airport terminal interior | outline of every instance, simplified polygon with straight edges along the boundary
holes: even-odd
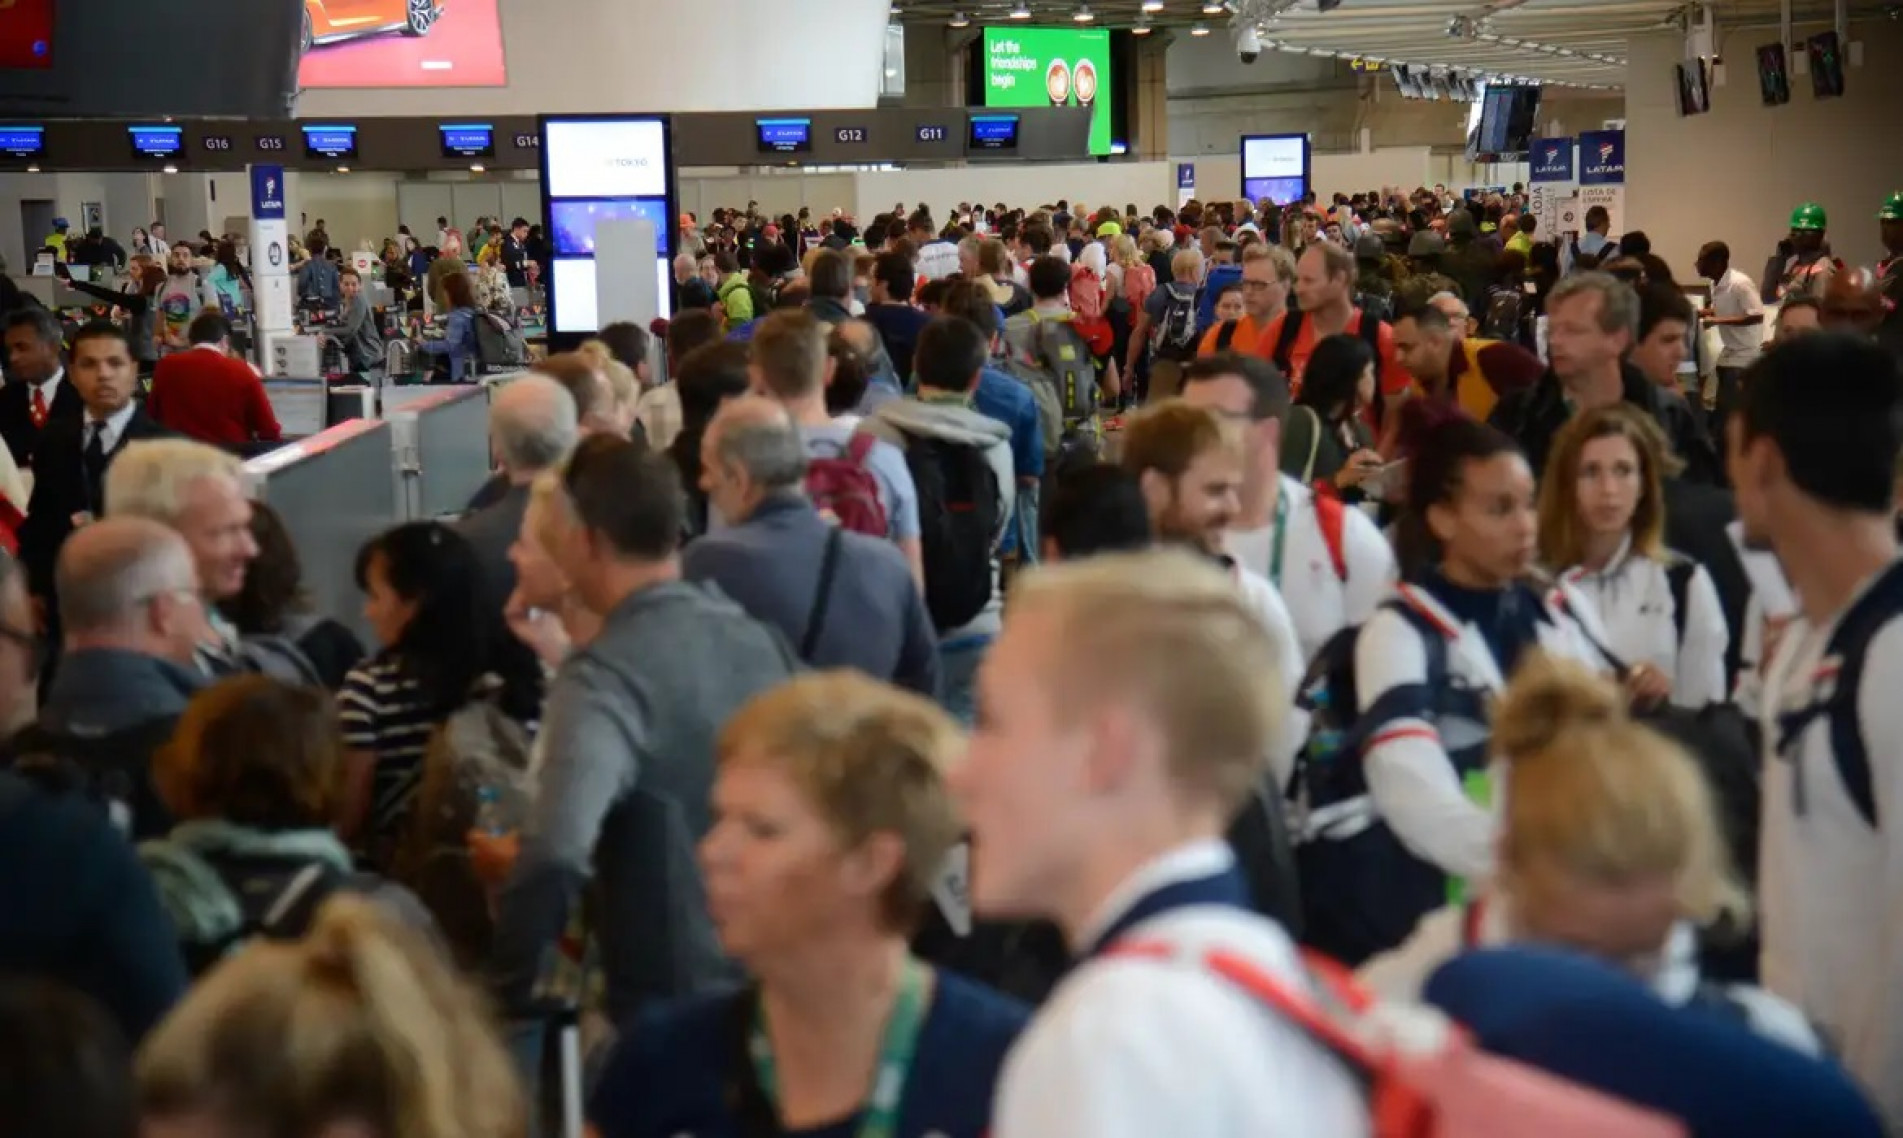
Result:
[[[46,1138],[1510,1138],[1851,1138],[1903,1134],[1903,5],[1895,0],[291,0],[0,0],[0,1132]]]

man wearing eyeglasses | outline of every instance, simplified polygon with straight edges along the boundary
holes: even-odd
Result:
[[[1199,346],[1198,355],[1205,356],[1232,350],[1249,354],[1256,354],[1260,337],[1268,327],[1285,313],[1295,275],[1295,262],[1285,248],[1256,243],[1244,252],[1242,262],[1243,316],[1235,321],[1225,321],[1209,329]]]
[[[197,646],[211,635],[192,552],[178,533],[156,522],[134,518],[109,518],[89,524],[71,536],[58,556],[57,581],[65,648],[59,671],[48,686],[39,720],[15,738],[14,754],[76,764],[110,806],[116,822],[135,839],[159,836],[169,829],[170,817],[156,794],[149,773],[154,752],[168,740],[179,715],[205,680],[193,662]]]

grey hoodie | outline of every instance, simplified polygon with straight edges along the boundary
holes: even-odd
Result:
[[[1001,597],[998,548],[1014,510],[1016,481],[1008,427],[970,408],[969,401],[945,397],[899,399],[880,405],[860,423],[860,430],[904,450],[909,435],[981,447],[1000,488],[999,526],[991,536],[992,600],[973,620],[961,628],[941,631],[940,648],[957,648],[961,640],[995,637],[1001,626]]]

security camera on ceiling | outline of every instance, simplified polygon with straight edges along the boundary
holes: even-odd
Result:
[[[1255,27],[1251,25],[1246,25],[1237,33],[1236,44],[1239,59],[1246,64],[1252,64],[1259,58],[1262,48],[1261,39]]]

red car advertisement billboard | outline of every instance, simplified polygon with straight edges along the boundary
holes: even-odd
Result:
[[[305,0],[303,40],[305,51],[299,72],[300,85],[306,88],[505,86],[506,74],[497,0]]]
[[[23,69],[44,69],[52,66],[53,0],[0,0],[0,68]]]

